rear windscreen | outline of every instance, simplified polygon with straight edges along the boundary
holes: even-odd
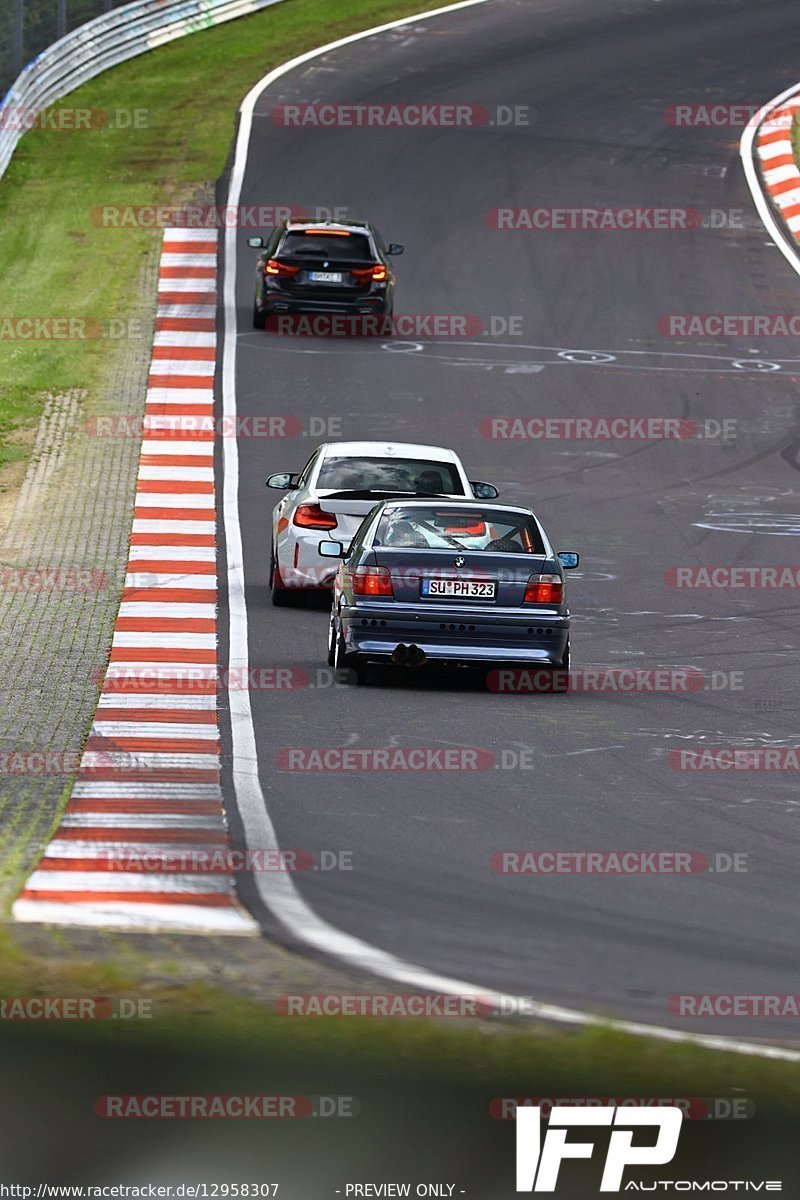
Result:
[[[374,540],[375,544],[390,547],[426,549],[464,549],[494,553],[542,554],[546,551],[536,522],[524,513],[504,512],[476,507],[461,510],[432,506],[393,507],[382,515]]]
[[[301,231],[287,232],[278,252],[280,256],[317,258],[329,260],[355,260],[368,262],[375,261],[371,251],[369,239],[363,234],[336,235],[331,233],[311,234]]]
[[[326,457],[322,465],[316,486],[318,490],[347,491],[359,491],[363,490],[434,493],[464,496],[464,490],[454,464],[436,461],[393,458],[352,457],[342,458]]]

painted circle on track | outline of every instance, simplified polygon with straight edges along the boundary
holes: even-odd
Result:
[[[750,370],[760,372],[772,372],[781,370],[780,364],[759,360],[733,360],[731,364],[734,368],[741,370]]]
[[[579,363],[583,362],[588,363],[606,363],[616,361],[616,356],[609,353],[578,350],[562,350],[558,352],[558,357],[573,362]]]
[[[706,520],[692,523],[697,527],[719,531],[749,534],[758,534],[782,536],[800,536],[800,513],[759,513],[727,513],[711,514]]]
[[[381,345],[382,349],[400,353],[410,353],[419,352],[424,349],[423,343],[417,342],[386,342]]]

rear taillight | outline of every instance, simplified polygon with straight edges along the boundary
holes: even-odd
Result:
[[[297,526],[314,529],[327,530],[335,529],[338,522],[335,514],[323,511],[318,504],[297,506],[292,522]]]
[[[388,275],[387,268],[381,264],[377,264],[370,267],[361,269],[351,269],[352,276],[359,282],[382,282],[386,280]]]
[[[292,277],[299,273],[300,268],[289,264],[283,263],[276,259],[270,259],[265,263],[264,270],[265,275],[280,277]]]
[[[355,595],[370,596],[393,596],[391,577],[387,567],[360,566],[351,575],[353,591]]]
[[[530,577],[524,596],[524,603],[560,604],[563,600],[564,590],[563,580],[556,576],[535,575]]]

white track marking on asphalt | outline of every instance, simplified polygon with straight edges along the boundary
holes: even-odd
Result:
[[[137,708],[170,709],[184,708],[188,710],[216,711],[216,695],[190,694],[170,695],[166,694],[146,695],[104,693],[100,695],[98,713],[104,708],[112,709]]]
[[[167,278],[160,276],[158,282],[158,292],[185,293],[209,292],[209,296],[214,290],[214,281],[209,279],[197,278],[182,279],[178,278]]]
[[[201,376],[210,381],[209,386],[213,383],[213,366],[206,360],[185,359],[178,357],[157,359],[152,362],[150,375],[162,375]],[[175,346],[169,349],[177,349]]]
[[[160,268],[167,267],[204,267],[214,271],[216,267],[216,253],[209,251],[193,251],[188,249],[179,252],[167,251],[163,252],[160,259]]]
[[[207,634],[197,633],[144,633],[118,632],[113,636],[112,646],[126,649],[149,648],[200,649],[214,650],[216,646],[216,635],[212,633]]]
[[[194,330],[162,330],[155,333],[154,346],[161,347],[216,347],[216,334],[210,331]]]
[[[215,531],[215,525],[213,521],[192,520],[167,520],[136,517],[134,520],[132,530],[133,534],[172,534],[177,533],[214,535]]]
[[[215,724],[187,723],[188,724],[138,721],[133,729],[128,722],[95,720],[92,727],[92,734],[114,738],[136,738],[163,737],[168,735],[172,738],[204,739],[216,740],[218,736]]]
[[[222,799],[221,789],[217,783],[202,783],[144,782],[140,781],[117,783],[109,781],[92,780],[82,781],[78,780],[72,793],[75,797],[94,800],[107,799],[114,799],[131,796],[140,799],[217,801]]]
[[[159,827],[173,826],[182,828],[211,829],[226,829],[223,816],[173,813],[161,813],[156,816]],[[110,830],[119,826],[119,813],[85,812],[65,815],[62,821],[62,828],[80,828],[84,827],[97,828],[108,826]],[[154,820],[154,816],[144,813],[125,813],[125,824],[127,828],[151,828]],[[51,843],[50,850],[55,843]]]
[[[204,619],[216,618],[216,607],[214,603],[157,602],[129,600],[124,600],[120,607],[120,616],[131,617],[169,617],[173,618],[186,617],[194,617]]]
[[[242,911],[233,908],[196,906],[183,903],[168,903],[164,904],[115,900],[95,903],[83,909],[77,904],[38,900],[16,900],[14,907],[15,920],[65,925],[158,932],[243,935],[252,931],[243,924]]]
[[[182,562],[190,560],[196,562],[215,563],[217,555],[216,548],[212,546],[207,547],[183,546],[164,546],[139,545],[131,547],[129,561],[132,562],[158,560],[165,562],[173,560]],[[179,468],[170,468],[176,470]]]
[[[266,907],[296,939],[350,966],[419,989],[450,994],[480,995],[490,1004],[518,1005],[523,999],[446,976],[404,961],[330,925],[305,902],[289,874],[254,875],[259,895]],[[277,833],[270,817],[258,774],[258,748],[248,690],[229,691],[233,755],[232,770],[236,800],[249,847],[278,849]],[[241,527],[238,507],[239,467],[237,439],[223,438],[223,508],[228,569],[230,668],[248,670],[248,622]],[[255,85],[242,102],[227,203],[239,205],[247,161],[255,104],[267,87],[297,67],[338,48],[396,28],[486,2],[482,0],[462,0],[458,3],[388,23],[338,40],[301,55],[272,70]],[[630,1034],[647,1036],[674,1043],[691,1043],[712,1049],[800,1062],[800,1052],[724,1037],[686,1033],[674,1029],[621,1020],[602,1022],[592,1014],[549,1004],[536,1005],[535,1017],[573,1026],[605,1025]],[[235,421],[237,411],[236,392],[236,270],[237,230],[231,225],[225,229],[223,296],[224,338],[222,360],[223,415]]]
[[[215,429],[215,422],[213,416],[188,416],[184,414],[166,414],[154,416],[146,414],[143,420],[145,436],[153,431],[160,430],[213,433]]]
[[[153,466],[141,466],[138,472],[138,479],[145,481],[174,480],[192,482],[213,482],[214,478],[213,466],[175,466],[171,467]],[[213,552],[210,559],[215,560],[216,556]],[[139,549],[134,546],[132,550]],[[168,547],[164,549],[172,549]]]
[[[172,573],[158,572],[146,568],[126,574],[126,587],[140,588],[144,587],[148,588],[183,589],[189,588],[216,591],[217,582],[215,577],[207,574],[191,574],[187,572]]]
[[[144,456],[174,455],[203,457],[211,459],[213,455],[213,446],[211,442],[190,442],[183,439],[163,439],[153,440],[145,437],[143,441],[142,452]]]
[[[758,148],[757,151],[759,157],[766,162],[769,159],[787,154],[793,154],[793,148],[791,140],[787,137],[778,141]]]
[[[93,871],[77,872],[47,869],[33,871],[25,890],[72,892],[77,891],[154,892],[162,894],[204,893],[211,894],[226,893],[229,889],[229,879],[225,876],[215,876],[211,873],[191,874],[181,874],[115,871],[111,872]]]
[[[210,384],[205,388],[182,388],[178,394],[177,389],[172,389],[157,387],[147,388],[146,405],[159,404],[213,404],[214,394]]]

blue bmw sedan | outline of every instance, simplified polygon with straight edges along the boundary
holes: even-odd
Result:
[[[536,515],[527,508],[497,504],[432,498],[382,501],[367,514],[349,546],[331,540],[319,543],[320,556],[341,560],[334,581],[328,645],[328,664],[347,671],[354,680],[362,682],[370,662],[415,668],[427,664],[451,667],[515,665],[553,671],[559,682],[549,690],[566,691],[570,659],[570,616],[565,597],[564,570],[578,566],[578,553],[554,551]]]

